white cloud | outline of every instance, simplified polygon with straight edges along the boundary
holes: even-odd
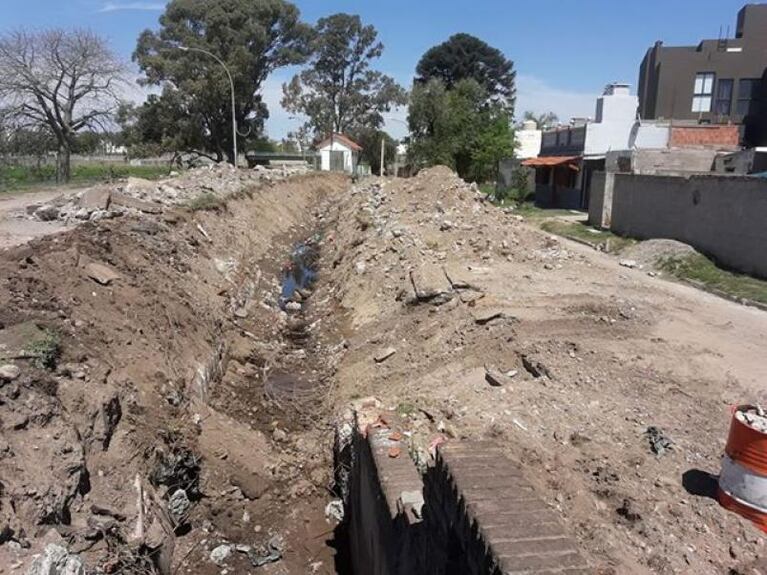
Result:
[[[594,117],[597,93],[580,92],[558,88],[550,85],[546,81],[534,76],[517,75],[517,98],[515,107],[517,118],[521,118],[525,111],[531,111],[538,114],[546,113],[550,111],[555,113],[564,124],[572,117]]]
[[[106,2],[98,12],[104,13],[120,11],[161,11],[165,9],[165,3],[161,2]]]

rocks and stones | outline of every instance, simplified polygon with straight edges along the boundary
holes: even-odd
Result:
[[[244,319],[248,317],[248,310],[243,307],[239,307],[241,308],[237,308],[234,312],[234,316],[241,319]]]
[[[628,259],[623,259],[619,261],[619,265],[629,268],[636,268],[638,264],[636,260]]]
[[[214,548],[210,553],[209,557],[211,561],[215,564],[219,566],[223,566],[232,554],[235,549],[235,546],[230,544],[223,544]]]
[[[34,215],[37,219],[47,222],[56,220],[59,216],[59,209],[56,205],[47,204],[49,205],[44,205],[35,210]]]
[[[301,311],[302,307],[302,304],[298,302],[293,301],[289,301],[285,306],[286,311],[291,312],[296,312]]]
[[[334,521],[338,523],[343,522],[344,516],[344,507],[342,499],[331,500],[326,506],[325,509],[325,516],[328,521]]]
[[[551,380],[551,375],[547,367],[543,363],[523,354],[520,358],[523,366],[526,371],[536,379],[545,376]]]
[[[505,317],[505,313],[504,310],[496,307],[476,307],[472,309],[472,315],[476,324],[480,325],[484,325],[496,319]]]
[[[392,347],[388,347],[382,350],[381,350],[375,354],[374,359],[375,363],[382,363],[394,355],[398,351]]]
[[[105,286],[109,285],[113,281],[118,279],[122,276],[108,266],[97,262],[91,262],[85,265],[85,271],[86,275],[98,283]]]
[[[176,523],[180,523],[186,516],[191,506],[191,502],[188,497],[184,489],[178,489],[173,493],[168,502],[168,510],[171,517]]]
[[[763,408],[759,406],[736,411],[735,418],[739,421],[762,433],[767,433],[767,416]]]
[[[26,572],[26,575],[85,575],[85,567],[83,561],[78,555],[72,554],[64,547],[52,543],[47,545],[43,553],[34,560]]]
[[[422,266],[418,269],[410,272],[410,279],[414,292],[416,301],[421,302],[427,302],[435,305],[439,305],[452,299],[453,295],[452,288],[443,270],[440,266],[427,264]]]
[[[78,202],[80,207],[85,209],[90,212],[98,210],[107,210],[109,206],[111,198],[111,192],[109,189],[101,187],[95,187],[87,190],[81,195]]]
[[[119,192],[113,192],[111,195],[111,202],[112,204],[126,208],[133,209],[146,213],[153,214],[158,214],[162,212],[163,206],[157,203],[143,201]]]
[[[20,368],[18,366],[11,364],[7,364],[3,365],[0,365],[0,381],[4,382],[13,381],[19,377],[21,372]]]
[[[661,429],[655,426],[650,426],[646,429],[645,434],[650,444],[650,448],[655,455],[662,456],[668,450],[673,449],[673,442],[663,433]]]
[[[472,290],[481,291],[477,287],[473,285],[467,277],[468,271],[464,268],[457,266],[448,266],[443,268],[443,271],[449,283],[454,290]]]
[[[259,567],[279,561],[282,557],[284,552],[285,544],[283,537],[279,535],[275,535],[270,538],[266,544],[251,548],[248,552],[248,557],[254,567]]]
[[[485,379],[490,386],[497,387],[501,387],[507,385],[511,383],[511,378],[499,370],[491,367],[485,366]]]
[[[277,428],[273,430],[272,436],[273,440],[277,442],[286,442],[288,437],[286,432],[283,429]]]

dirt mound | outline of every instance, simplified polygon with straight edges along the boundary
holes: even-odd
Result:
[[[41,221],[61,221],[69,225],[75,225],[82,222],[116,218],[126,214],[147,213],[160,213],[165,207],[182,206],[212,209],[228,198],[256,185],[268,184],[308,173],[308,167],[302,165],[270,169],[262,166],[249,170],[235,170],[231,164],[219,163],[188,170],[161,180],[149,180],[131,177],[122,182],[97,186],[76,194],[61,196],[49,202],[27,207],[27,217]]]
[[[668,258],[683,258],[699,254],[692,246],[675,240],[667,239],[652,239],[644,241],[638,243],[625,249],[621,254],[621,259],[634,260],[638,264],[646,268],[656,268],[659,263]]]
[[[207,558],[219,543],[257,548],[278,535],[285,541],[280,561],[291,572],[307,572],[312,561],[332,562],[331,551],[316,534],[327,529],[323,516],[332,450],[320,448],[321,397],[311,404],[302,389],[302,406],[311,407],[313,418],[294,411],[290,389],[279,395],[265,390],[269,373],[286,372],[321,384],[339,344],[327,319],[324,339],[308,330],[298,343],[289,337],[288,316],[279,307],[281,268],[294,243],[312,234],[323,211],[319,203],[346,187],[344,177],[316,175],[289,179],[276,185],[260,180],[258,187],[232,187],[228,198],[213,209],[164,208],[160,214],[136,210],[117,218],[87,222],[71,231],[38,240],[0,254],[0,324],[0,565],[28,564],[48,544],[62,545],[102,572],[168,573],[194,565],[194,573],[219,573],[221,569]],[[330,311],[310,300],[299,315],[308,326]],[[227,561],[236,572],[247,571],[250,557],[243,551]]]

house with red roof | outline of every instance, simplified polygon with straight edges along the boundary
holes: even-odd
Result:
[[[349,173],[355,173],[357,166],[360,152],[363,148],[346,135],[339,133],[333,133],[317,144],[316,148],[320,157],[320,169],[324,171],[337,171]]]

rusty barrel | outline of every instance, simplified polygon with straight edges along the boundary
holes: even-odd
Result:
[[[720,504],[725,508],[737,513],[753,522],[761,530],[767,532],[767,429],[755,406],[745,405],[734,409],[719,481],[718,495]]]

